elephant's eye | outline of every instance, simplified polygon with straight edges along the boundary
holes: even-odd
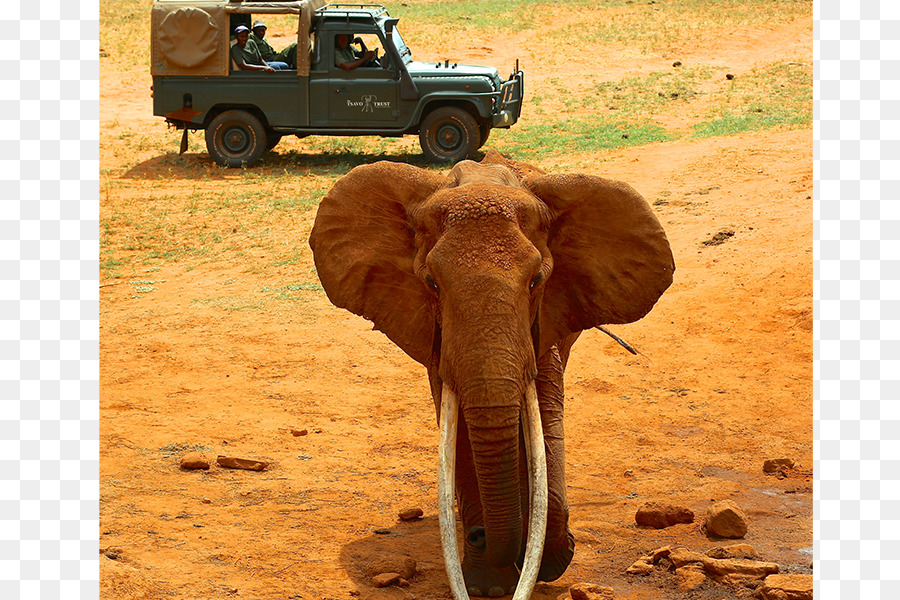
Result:
[[[439,289],[436,283],[431,275],[430,274],[425,276],[425,282],[426,282],[428,286],[432,288],[435,294],[439,294]]]
[[[533,290],[543,281],[544,277],[543,273],[538,273],[533,279],[530,285],[530,290]]]

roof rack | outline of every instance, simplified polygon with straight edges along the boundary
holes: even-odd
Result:
[[[315,11],[318,16],[326,11],[333,16],[345,16],[348,18],[352,16],[370,15],[373,19],[383,15],[387,14],[387,10],[383,5],[377,4],[328,4],[319,8]]]

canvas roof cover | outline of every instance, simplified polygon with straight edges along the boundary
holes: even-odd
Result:
[[[151,16],[151,76],[185,75],[200,76],[225,76],[229,74],[230,46],[229,15],[233,13],[244,14],[297,14],[299,18],[297,46],[297,73],[301,76],[309,76],[310,28],[313,12],[326,4],[327,0],[296,0],[257,2],[198,0],[155,0]]]

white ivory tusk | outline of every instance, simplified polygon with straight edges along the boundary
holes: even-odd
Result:
[[[535,383],[531,382],[526,390],[525,401],[522,411],[522,420],[528,466],[530,497],[530,516],[528,537],[522,571],[512,600],[528,600],[534,588],[540,566],[547,524],[548,496],[546,461],[542,427]],[[455,493],[455,471],[456,441],[458,422],[458,398],[448,387],[442,387],[439,452],[438,489],[439,520],[445,565],[454,600],[469,600],[462,571],[456,536]]]
[[[438,485],[438,502],[441,537],[446,569],[452,593],[455,600],[469,600],[465,585],[456,537],[455,494],[455,466],[458,419],[458,398],[447,386],[442,386],[440,427]]]
[[[528,600],[534,588],[540,566],[546,531],[548,507],[548,488],[545,449],[542,426],[535,382],[533,380],[526,389],[525,402],[522,412],[522,420],[528,466],[530,497],[530,515],[528,537],[522,571],[512,600]]]

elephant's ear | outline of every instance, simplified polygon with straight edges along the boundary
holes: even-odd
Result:
[[[626,184],[586,175],[546,175],[526,178],[524,185],[548,206],[553,214],[548,243],[554,264],[553,271],[546,284],[541,309],[541,348],[542,352],[567,335],[604,324],[632,322],[645,316],[672,282],[675,265],[670,247],[661,225],[644,199],[632,188]]]
[[[375,328],[383,332],[413,359],[425,365],[430,364],[435,320],[428,293],[414,274],[413,263],[415,255],[414,234],[407,217],[410,210],[448,182],[447,178],[410,165],[384,161],[357,167],[338,180],[320,203],[309,241],[319,278],[331,302],[373,322]]]

